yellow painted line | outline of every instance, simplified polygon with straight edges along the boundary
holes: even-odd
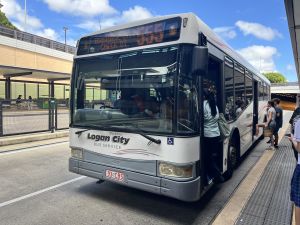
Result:
[[[251,195],[258,183],[266,167],[273,156],[275,151],[266,150],[258,161],[235,191],[232,196],[226,204],[224,208],[219,213],[211,225],[234,225],[240,214],[242,210],[245,206],[251,196]],[[280,142],[287,130],[289,126],[289,124],[287,121],[282,128],[279,133],[279,142]]]

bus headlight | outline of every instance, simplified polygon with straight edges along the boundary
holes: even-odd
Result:
[[[71,157],[82,159],[83,159],[83,150],[78,148],[71,148]]]
[[[160,162],[159,165],[159,174],[162,176],[167,176],[179,178],[189,178],[193,177],[193,165],[186,165],[180,166],[182,165],[176,165],[164,162]]]

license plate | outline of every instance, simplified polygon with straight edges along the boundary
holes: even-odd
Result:
[[[124,173],[120,172],[113,171],[109,170],[106,170],[105,176],[110,179],[113,180],[120,182],[124,182]]]

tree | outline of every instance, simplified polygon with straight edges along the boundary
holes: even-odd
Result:
[[[2,26],[16,30],[19,30],[13,25],[12,24],[7,18],[4,13],[0,11],[0,25]]]
[[[287,81],[285,77],[285,76],[280,73],[276,72],[271,72],[267,73],[263,73],[264,76],[272,83],[286,83]]]

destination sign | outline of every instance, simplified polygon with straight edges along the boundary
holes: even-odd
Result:
[[[166,42],[175,41],[179,39],[180,35],[181,21],[180,17],[170,19],[166,20],[143,25],[111,32],[94,35],[87,37],[82,38],[79,42],[78,51],[77,55],[82,55],[102,52],[134,47],[142,46],[161,43]]]

